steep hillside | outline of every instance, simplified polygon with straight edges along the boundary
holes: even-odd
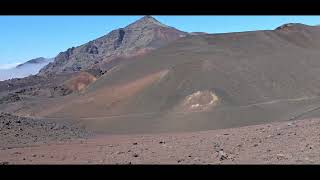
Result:
[[[89,128],[96,132],[111,133],[126,133],[195,131],[235,127],[279,121],[296,119],[300,117],[306,118],[319,116],[320,102],[320,51],[320,27],[293,23],[283,25],[273,30],[218,34],[207,34],[203,33],[187,34],[162,24],[151,17],[147,16],[122,29],[116,30],[103,37],[86,44],[63,53],[56,57],[54,62],[45,67],[38,76],[0,83],[3,90],[0,94],[4,93],[0,100],[0,108],[5,111],[21,115],[31,115],[48,119],[81,121]],[[29,90],[20,86],[26,85],[32,86]],[[33,78],[41,80],[44,85],[36,82]],[[5,92],[7,87],[12,89],[9,94]],[[79,64],[80,68],[72,69]],[[93,60],[97,62],[94,66]],[[154,50],[149,51],[145,48]]]
[[[189,36],[179,39],[169,45],[153,51],[141,57],[136,57],[112,69],[89,86],[82,95],[75,98],[58,111],[47,115],[51,117],[82,119],[94,128],[108,132],[145,132],[197,130],[213,129],[256,124],[272,121],[287,120],[320,105],[320,79],[318,75],[320,71],[319,51],[320,45],[320,28],[297,24],[290,26],[286,26],[270,31],[259,31],[236,33]]]
[[[78,47],[73,47],[64,52],[61,52],[55,59],[55,61],[44,68],[40,72],[41,75],[52,73],[72,72],[90,69],[101,69],[105,71],[111,68],[115,64],[113,60],[120,58],[126,58],[144,54],[149,51],[163,46],[177,39],[186,35],[186,33],[165,25],[150,16],[146,16],[123,28],[114,30],[104,36],[92,41]]]

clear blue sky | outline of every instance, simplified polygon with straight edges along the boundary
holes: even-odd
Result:
[[[73,46],[77,46],[99,37],[117,28],[123,27],[143,16],[0,16],[0,65],[17,63],[41,56],[46,57],[55,57],[59,52],[64,51],[68,48]],[[258,30],[273,29],[285,23],[298,22],[310,25],[320,25],[320,16],[153,16],[161,22],[187,32],[197,32],[220,33]]]

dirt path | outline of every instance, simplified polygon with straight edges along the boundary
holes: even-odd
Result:
[[[229,129],[217,130],[189,133],[174,133],[146,135],[106,135],[93,138],[86,140],[75,140],[71,142],[35,146],[29,147],[0,150],[0,160],[5,163],[32,164],[136,164],[221,164],[262,164],[299,164],[320,163],[320,142],[319,137],[320,123],[320,119],[308,119],[303,120],[268,124]]]
[[[242,108],[245,107],[250,107],[255,106],[268,104],[272,104],[282,102],[290,102],[307,100],[311,100],[320,98],[320,96],[313,96],[311,97],[306,97],[298,98],[282,99],[278,99],[270,101],[263,102],[251,104],[243,106],[238,106]]]
[[[148,115],[155,115],[161,113],[159,112],[149,112],[145,113],[136,113],[124,114],[107,116],[91,117],[82,117],[77,119],[86,120],[107,119],[116,118],[121,118],[138,117],[142,117]],[[272,104],[282,102],[290,102],[307,100],[311,100],[320,98],[320,96],[314,96],[312,97],[295,98],[287,99],[278,99],[270,101],[263,102],[257,103],[242,106],[232,107],[235,108],[247,108],[249,107],[263,105],[268,104]],[[171,112],[178,115],[181,114],[181,115],[191,113],[198,113],[206,111],[204,110],[201,110],[197,111],[179,112]],[[31,117],[34,119],[54,119],[54,120],[58,119],[62,119],[63,118],[55,117]],[[318,107],[314,108],[316,109],[312,109],[312,110],[313,111],[319,108]],[[307,111],[307,112],[311,112],[311,111]]]

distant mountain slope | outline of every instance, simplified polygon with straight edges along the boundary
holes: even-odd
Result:
[[[26,77],[30,75],[34,75],[38,73],[41,68],[42,68],[50,62],[54,61],[53,60],[53,58],[46,58],[40,57],[28,61],[24,63],[20,64],[13,68],[7,69],[0,69],[0,81],[1,81],[14,78],[21,78]]]
[[[16,84],[31,84],[23,80],[18,82],[10,81],[0,84],[3,90],[8,87],[18,90],[0,99],[0,110],[51,119],[80,121],[87,127],[94,131],[106,133],[129,133],[195,131],[225,128],[250,125],[278,121],[295,119],[299,117],[307,118],[312,117],[319,117],[320,97],[320,27],[300,24],[287,24],[279,27],[274,30],[269,30],[216,34],[206,34],[198,33],[191,35],[167,27],[149,17],[145,17],[140,20],[122,29],[117,30],[101,38],[63,53],[56,57],[54,62],[45,67],[40,74],[47,74],[30,78],[24,78],[37,85],[40,90],[33,94],[16,89]],[[40,96],[36,94],[47,94],[41,90],[43,85],[40,81],[49,81],[54,85],[47,85],[49,95]],[[111,68],[105,73],[99,76],[99,71],[90,70],[93,68]],[[161,38],[154,39],[155,29],[160,29]],[[170,38],[168,31],[173,33],[174,38]],[[144,53],[151,46],[152,51]],[[71,72],[69,76],[62,72]],[[137,56],[140,52],[144,56]]]
[[[83,119],[88,125],[101,131],[113,133],[118,132],[125,133],[129,131],[134,133],[147,132],[176,131],[195,131],[249,125],[281,120],[287,120],[320,105],[320,60],[320,28],[306,25],[295,25],[274,30],[189,36],[179,39],[165,46],[140,57],[136,57],[121,65],[99,78],[87,88],[81,96],[76,96],[56,112],[51,111],[49,116],[62,118]]]
[[[183,32],[172,27],[166,26],[150,16],[146,16],[123,28],[117,29],[112,31],[106,35],[78,47],[73,47],[64,52],[62,52],[55,58],[54,62],[50,63],[40,71],[40,75],[54,73],[72,72],[94,68],[106,70],[110,69],[114,65],[111,61],[120,58],[126,58],[144,54],[149,51],[163,46],[177,39],[186,35],[187,33]]]
[[[54,58],[48,58],[40,57],[38,58],[32,59],[24,63],[17,65],[16,68],[21,68],[28,65],[29,65],[45,64],[46,65],[54,60]]]

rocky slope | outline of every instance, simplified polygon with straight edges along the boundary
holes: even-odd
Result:
[[[108,133],[149,133],[208,130],[243,126],[295,119],[302,116],[306,118],[319,116],[318,110],[320,106],[320,81],[319,74],[320,64],[318,60],[320,44],[320,27],[300,24],[287,24],[273,30],[218,34],[208,34],[198,33],[181,37],[184,33],[162,24],[151,17],[147,16],[122,29],[115,30],[107,35],[84,45],[60,54],[62,59],[57,58],[49,67],[47,76],[33,76],[41,80],[41,84],[31,81],[20,80],[21,86],[32,84],[39,87],[42,93],[50,95],[33,96],[33,90],[19,90],[14,88],[20,83],[0,83],[1,93],[5,92],[7,88],[12,88],[11,92],[0,99],[4,103],[0,104],[2,110],[22,115],[43,116],[64,120],[81,120],[89,128],[97,132]],[[97,69],[90,65],[78,71],[71,70],[67,77],[68,68],[78,63],[82,65],[93,62],[87,58],[88,53],[93,58],[99,60]],[[137,46],[142,47],[150,47],[155,49],[141,56],[133,55]],[[100,69],[104,63],[108,64],[109,70],[105,73]],[[94,50],[85,51],[92,45],[97,46],[98,51]],[[42,82],[53,82],[45,85],[45,91],[40,87]],[[99,57],[109,57],[113,60],[100,61]],[[170,38],[172,33],[175,38]],[[119,58],[113,59],[113,55]]]
[[[149,51],[163,46],[177,39],[186,35],[187,33],[183,32],[172,27],[166,26],[150,16],[145,16],[139,20],[123,28],[114,30],[104,36],[92,41],[78,47],[73,47],[64,52],[62,52],[55,58],[54,62],[49,64],[40,71],[40,75],[51,73],[71,72],[90,69],[93,68],[103,69],[105,71],[114,66],[114,59],[126,58],[143,54]]]
[[[0,110],[15,114],[1,113],[0,118],[1,147],[0,156],[2,163],[129,163],[193,163],[197,164],[218,163],[319,163],[318,152],[320,148],[318,141],[319,119],[309,119],[315,117],[320,117],[320,60],[320,27],[293,23],[283,25],[273,30],[220,34],[192,33],[188,34],[162,24],[149,15],[123,28],[115,30],[104,36],[88,43],[61,53],[37,75],[0,82]],[[89,140],[84,140],[91,132],[97,136]],[[64,141],[68,139],[72,141],[55,144],[53,141]],[[306,119],[299,121],[290,121],[298,118]],[[24,117],[16,115],[29,115]]]
[[[192,35],[181,38],[163,47],[150,52],[143,56],[132,58],[128,61],[119,65],[102,76],[84,90],[82,94],[71,99],[66,103],[61,102],[63,108],[55,109],[45,114],[50,117],[59,118],[81,119],[91,128],[100,132],[111,133],[148,133],[207,130],[242,126],[288,120],[320,107],[320,79],[318,75],[320,67],[319,55],[320,39],[320,27],[294,24],[273,30],[218,34]],[[311,117],[318,117],[316,112]]]
[[[9,148],[15,147],[28,146],[36,144],[41,144],[56,141],[62,141],[79,138],[87,138],[91,134],[81,127],[69,122],[56,122],[44,119],[36,119],[25,117],[21,117],[6,113],[0,113],[0,148],[4,149]]]

